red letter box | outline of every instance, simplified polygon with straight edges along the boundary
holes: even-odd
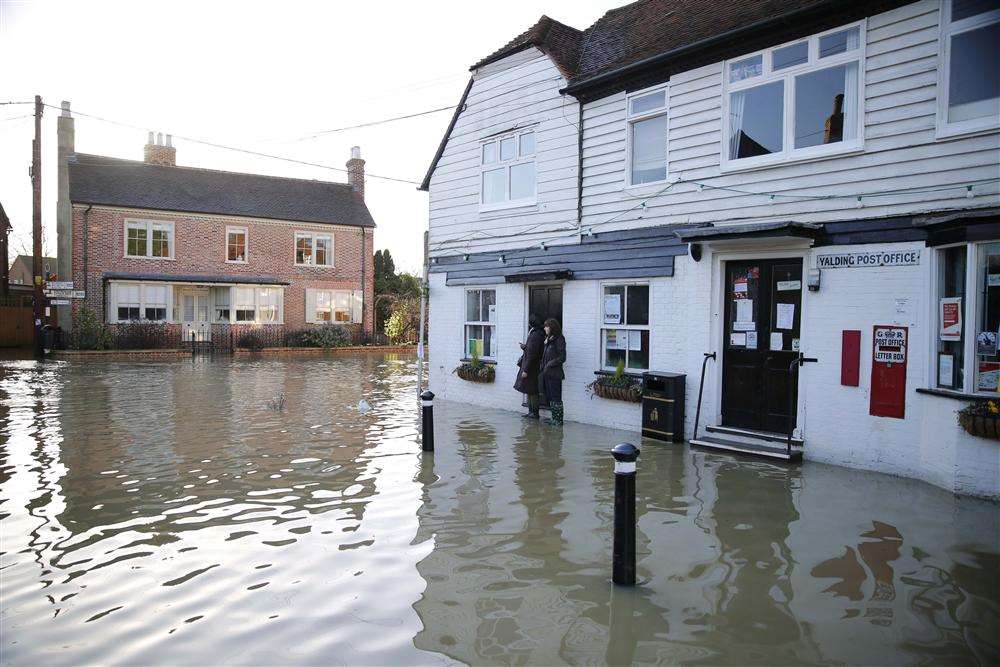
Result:
[[[870,403],[870,415],[877,416],[904,418],[905,401],[908,328],[888,325],[874,325],[873,330],[873,349]]]

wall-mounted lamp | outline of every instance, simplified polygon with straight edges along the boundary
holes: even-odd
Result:
[[[702,257],[702,249],[701,244],[695,243],[690,243],[689,246],[689,253],[691,257],[695,262],[699,262]]]
[[[819,291],[821,283],[821,270],[817,268],[818,269],[809,269],[807,280],[807,284],[808,290],[814,292]]]

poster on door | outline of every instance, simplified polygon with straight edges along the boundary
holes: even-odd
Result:
[[[939,338],[943,341],[957,341],[961,340],[962,328],[962,309],[961,305],[962,301],[962,297],[945,297],[940,299],[939,304]]]

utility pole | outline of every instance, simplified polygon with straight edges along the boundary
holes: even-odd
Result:
[[[36,94],[34,119],[35,125],[35,135],[32,147],[32,160],[31,173],[33,196],[33,263],[35,356],[39,358],[44,356],[44,342],[42,338],[42,322],[44,314],[43,291],[42,229],[41,194],[41,123],[44,106],[40,96]]]

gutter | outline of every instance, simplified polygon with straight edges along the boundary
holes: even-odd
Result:
[[[94,204],[89,204],[84,211],[83,218],[83,230],[84,234],[83,245],[83,276],[84,280],[83,287],[85,291],[89,289],[89,214]],[[102,310],[104,310],[105,320],[107,319],[107,303],[106,300],[102,303]],[[70,226],[72,231],[72,202],[70,208],[71,215]],[[72,263],[71,265],[71,279],[72,277]]]
[[[776,26],[785,23],[790,23],[815,14],[827,16],[838,6],[846,4],[843,0],[827,0],[819,4],[775,17],[762,20],[712,36],[617,68],[584,80],[570,84],[558,92],[565,94],[576,95],[590,88],[612,81],[635,71],[665,63],[682,56],[702,50],[745,34]]]

